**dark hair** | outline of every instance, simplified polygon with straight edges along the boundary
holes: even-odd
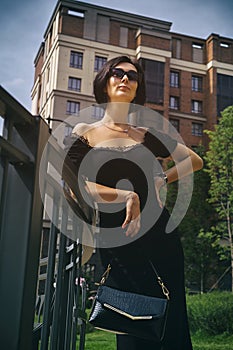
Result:
[[[119,56],[106,62],[97,74],[94,80],[94,92],[95,98],[98,104],[107,103],[108,101],[108,97],[105,91],[108,80],[110,76],[110,70],[115,67],[119,64],[124,62],[131,63],[136,69],[138,73],[139,78],[138,85],[135,98],[132,102],[140,105],[144,105],[145,101],[145,86],[144,73],[142,68],[138,61],[130,59],[128,56]]]

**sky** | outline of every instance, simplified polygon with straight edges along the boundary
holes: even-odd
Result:
[[[9,0],[1,0],[0,23],[0,84],[27,109],[31,111],[31,90],[33,85],[34,71],[34,60],[39,48],[49,21],[58,0],[23,0],[19,1]],[[86,0],[84,2],[150,17],[161,20],[172,22],[171,31],[174,32],[202,38],[206,39],[211,33],[215,33],[225,37],[233,38],[233,0],[142,0],[126,0],[122,1],[116,0]]]

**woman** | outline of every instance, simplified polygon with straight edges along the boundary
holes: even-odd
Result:
[[[145,86],[143,72],[140,65],[126,56],[121,56],[108,61],[97,74],[94,83],[94,93],[98,104],[106,103],[104,117],[98,122],[91,124],[80,123],[76,125],[73,131],[73,143],[68,153],[79,170],[80,174],[85,176],[88,190],[99,206],[100,219],[100,239],[98,243],[103,266],[110,263],[112,267],[108,284],[120,289],[155,296],[161,296],[161,292],[151,267],[148,262],[151,261],[159,272],[170,292],[171,299],[165,336],[163,345],[150,341],[125,335],[117,335],[117,350],[153,349],[174,350],[192,350],[187,320],[184,286],[183,263],[183,254],[182,249],[177,231],[167,234],[166,229],[169,218],[169,213],[164,207],[159,195],[162,187],[201,168],[203,163],[200,157],[194,152],[167,135],[150,128],[133,126],[128,123],[129,110],[133,104],[138,105],[143,105],[145,101]],[[160,163],[155,163],[160,173],[154,176],[153,162],[157,159],[171,159],[177,164],[165,172],[161,171]]]

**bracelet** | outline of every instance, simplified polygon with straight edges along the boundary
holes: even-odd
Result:
[[[168,182],[168,178],[166,173],[162,172],[160,173],[156,173],[155,175],[163,179],[164,183],[165,186]]]

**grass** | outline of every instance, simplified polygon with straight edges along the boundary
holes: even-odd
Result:
[[[85,350],[116,350],[116,346],[115,335],[111,333],[107,332],[99,331],[97,330],[90,333],[87,333],[86,335]]]
[[[192,336],[192,339],[194,350],[232,350],[233,348],[233,335],[229,335],[223,334],[214,336],[210,336],[204,335],[200,333],[197,333]]]
[[[193,345],[194,350],[233,350],[233,335],[228,335],[224,334],[216,336],[207,336],[200,333],[195,333],[197,334],[192,335],[192,339]],[[96,330],[86,334],[86,343],[85,350],[116,350],[115,335],[110,333]]]

